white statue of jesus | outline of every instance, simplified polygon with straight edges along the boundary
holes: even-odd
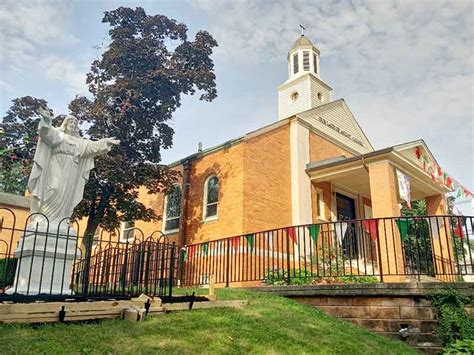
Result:
[[[109,152],[113,145],[117,145],[121,142],[113,138],[106,138],[96,141],[91,141],[80,137],[77,125],[77,119],[73,116],[67,116],[59,128],[51,127],[52,116],[48,110],[40,108],[38,112],[41,117],[38,128],[39,138],[34,158],[34,164],[29,179],[27,188],[31,194],[31,213],[42,213],[48,218],[50,225],[55,224],[72,215],[74,209],[82,199],[85,184],[88,180],[90,171],[94,166],[94,157]]]
[[[94,166],[94,157],[109,152],[113,145],[119,145],[119,141],[113,138],[106,138],[95,142],[79,137],[76,117],[67,116],[59,128],[52,127],[52,117],[49,111],[39,108],[40,120],[38,128],[39,138],[34,158],[34,163],[28,184],[28,189],[31,194],[31,213],[41,213],[32,215],[30,229],[26,230],[19,242],[14,255],[18,260],[15,276],[14,285],[6,292],[33,295],[42,293],[61,294],[74,294],[74,290],[70,288],[73,264],[82,257],[80,251],[76,249],[77,242],[76,231],[68,225],[73,210],[82,199],[85,184],[88,180],[90,171]],[[48,224],[45,219],[41,214],[47,216]]]

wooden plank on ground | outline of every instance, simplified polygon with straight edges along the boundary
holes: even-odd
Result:
[[[57,321],[59,316],[59,312],[49,312],[45,313],[19,313],[2,315],[0,319],[0,322],[7,323],[8,323],[14,320],[28,320],[28,323],[37,322],[42,322],[42,320],[37,321],[39,320],[37,319],[50,319],[50,321]]]
[[[144,307],[145,302],[129,301],[97,301],[93,302],[52,302],[21,304],[0,304],[0,320],[3,314],[28,313],[37,313],[57,311],[61,310],[64,305],[66,311],[81,311],[98,310],[114,308],[126,308],[131,306],[140,307]],[[151,302],[152,307],[155,302]]]
[[[97,301],[95,302],[63,302],[41,303],[19,304],[0,304],[0,323],[41,323],[58,322],[60,312],[64,306],[64,321],[75,321],[110,318],[117,318],[121,317],[123,310],[131,307],[140,308],[144,308],[144,302],[130,301]],[[203,302],[195,302],[192,309],[233,308],[239,308],[249,303],[245,300],[233,300],[229,301]],[[151,302],[148,314],[150,316],[162,314],[167,311],[180,311],[189,310],[189,303],[185,303],[165,304],[161,306],[161,302]]]
[[[64,306],[65,316],[64,321],[89,320],[107,318],[119,318],[122,314],[123,310],[131,307],[138,308],[144,308],[145,302],[125,300],[126,301],[106,301],[84,302],[62,302],[19,304],[0,304],[0,323],[30,323],[57,322],[59,319],[59,313]],[[150,302],[149,314],[156,314],[163,313],[164,309],[161,306],[161,299],[156,302]]]

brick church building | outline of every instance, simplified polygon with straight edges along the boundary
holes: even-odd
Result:
[[[455,274],[466,273],[472,260],[455,250],[452,235],[470,233],[465,222],[448,217],[431,217],[447,215],[446,193],[453,191],[453,180],[444,173],[423,140],[414,141],[376,150],[369,141],[344,99],[333,99],[331,87],[321,79],[320,52],[303,34],[288,52],[288,80],[278,87],[278,116],[273,123],[209,149],[199,151],[168,166],[182,174],[168,194],[148,194],[145,189],[140,190],[140,200],[163,218],[157,222],[128,221],[122,223],[119,238],[123,245],[133,241],[130,233],[139,227],[145,237],[158,230],[178,245],[185,256],[180,258],[180,278],[188,284],[207,283],[209,275],[214,275],[222,283],[267,280],[269,269],[273,276],[283,264],[286,271],[305,270],[320,276],[334,276],[332,265],[336,256],[336,275],[372,275],[383,281],[405,281],[405,277],[416,273],[451,281]],[[424,232],[411,241],[408,237],[408,224],[414,226],[415,220],[400,219],[402,202],[426,200],[427,215],[424,220]],[[0,204],[17,211],[18,223],[24,222],[28,212],[27,197],[0,195]],[[459,191],[469,196],[473,195],[458,184]],[[413,253],[415,243],[418,249]]]
[[[427,198],[430,213],[443,210],[446,188],[432,180],[415,153],[417,148],[435,162],[425,143],[421,140],[379,150],[373,148],[344,99],[333,99],[331,87],[321,79],[320,52],[307,37],[301,35],[288,53],[288,80],[278,87],[278,119],[273,123],[217,146],[196,153],[171,164],[170,167],[180,171],[182,176],[170,194],[163,196],[142,194],[142,200],[163,215],[163,221],[153,225],[182,245],[288,226],[340,220],[400,216],[400,207],[396,184],[395,169],[399,169],[411,178],[411,194],[413,200]],[[136,224],[141,227],[146,227],[141,223]]]

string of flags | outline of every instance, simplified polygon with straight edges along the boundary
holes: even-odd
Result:
[[[474,194],[456,180],[440,167],[437,163],[433,161],[427,153],[418,146],[415,149],[415,155],[417,159],[421,162],[422,169],[431,176],[432,181],[437,183],[448,188],[455,198],[459,198],[463,197],[467,198],[471,198],[471,207],[474,208]]]
[[[401,241],[407,241],[410,231],[410,227],[414,226],[417,219],[401,217],[395,220],[400,235]],[[238,252],[242,241],[245,240],[251,253],[254,251],[255,243],[255,234],[248,234],[243,236],[232,237],[229,241],[233,248],[234,252]],[[209,242],[198,244],[193,244],[185,247],[184,260],[192,260],[196,252],[196,248],[198,248],[202,256],[209,256]],[[364,230],[374,242],[378,239],[379,219],[362,220],[362,226]],[[467,220],[463,217],[457,217],[451,227],[454,235],[461,239],[466,237],[464,230]],[[350,223],[346,222],[339,222],[334,225],[334,232],[336,236],[336,240],[341,243],[346,233]],[[307,226],[311,240],[316,243],[321,233],[321,224],[314,224]],[[285,229],[287,237],[291,240],[293,244],[298,244],[298,232],[295,227],[289,227]],[[437,233],[439,239],[439,231],[445,229],[450,230],[450,227],[445,227],[443,220],[439,226],[435,219],[433,223],[439,227],[433,229],[432,233]],[[269,234],[268,244],[269,248],[273,250],[273,234]]]

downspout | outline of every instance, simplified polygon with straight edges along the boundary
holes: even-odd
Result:
[[[189,194],[189,187],[190,185],[189,180],[191,165],[189,158],[183,162],[183,177],[182,184],[181,207],[179,225],[178,247],[179,253],[179,262],[178,269],[179,281],[181,285],[183,280],[184,272],[184,259],[185,251],[183,247],[186,245],[186,239],[187,217]]]
[[[369,172],[369,170],[365,162],[365,158],[363,157],[362,157],[362,162],[363,166],[367,172],[368,174]]]

